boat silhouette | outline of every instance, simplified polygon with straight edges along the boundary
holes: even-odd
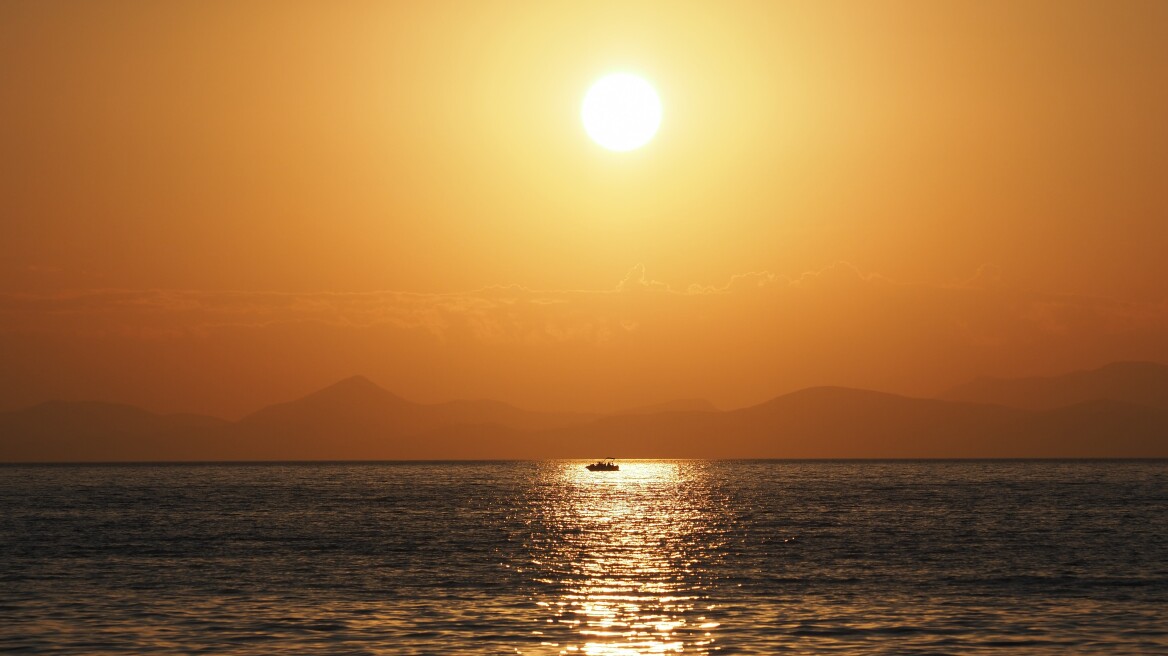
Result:
[[[614,458],[606,458],[597,462],[587,465],[586,468],[591,471],[619,471],[619,466],[614,462]]]

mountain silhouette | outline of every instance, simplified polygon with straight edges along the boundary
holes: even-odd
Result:
[[[794,392],[755,406],[724,412],[682,412],[610,417],[578,429],[559,431],[556,441],[572,444],[592,440],[598,452],[619,454],[623,457],[653,457],[653,453],[669,452],[673,457],[709,458],[822,458],[983,457],[996,451],[984,442],[986,435],[997,435],[1011,422],[1026,414],[1010,408],[904,397],[885,393],[834,387],[818,387]]]
[[[531,412],[496,401],[453,401],[436,404],[419,404],[402,399],[361,376],[354,376],[297,400],[267,407],[226,428],[235,436],[233,451],[237,458],[254,459],[281,453],[288,459],[394,459],[413,452],[413,445],[402,439],[455,426],[496,426],[519,431],[546,430],[588,422],[595,416],[586,414]]]
[[[1168,410],[1168,365],[1149,362],[1116,362],[1097,369],[1079,371],[1057,376],[1007,379],[993,378],[980,378],[947,391],[940,398],[947,400],[997,404],[1035,410],[1049,410],[1097,400],[1109,400],[1149,406]]]
[[[704,412],[715,412],[719,409],[708,401],[703,399],[679,399],[671,401],[627,408],[608,413],[609,416],[652,414],[667,412],[683,412],[687,411]]]
[[[72,402],[50,401],[23,410],[0,413],[0,461],[140,461],[186,460],[201,450],[206,438],[228,425],[227,421],[208,416],[189,414],[160,415],[128,405],[98,402]]]
[[[427,405],[406,400],[360,376],[352,377],[293,401],[268,406],[234,423],[198,415],[158,415],[129,405],[51,402],[0,414],[0,461],[335,460],[582,458],[616,455],[623,458],[843,458],[1168,457],[1168,408],[1156,404],[1160,365],[1122,363],[1091,372],[962,389],[955,396],[974,396],[979,400],[927,399],[839,387],[807,388],[746,408],[721,412],[702,402],[683,401],[607,414],[529,412],[497,401],[455,401]],[[1018,390],[1008,403],[986,403],[970,390]],[[1086,393],[1126,394],[1124,400],[1103,396],[1078,401]],[[1046,407],[1065,397],[1073,400],[1065,405]]]
[[[327,445],[322,439],[332,442],[339,436],[357,436],[374,432],[387,435],[407,435],[434,428],[419,405],[404,400],[363,377],[353,376],[296,400],[269,406],[245,417],[230,428],[243,440],[262,450],[270,448],[283,448],[296,457],[303,451],[305,455]]]

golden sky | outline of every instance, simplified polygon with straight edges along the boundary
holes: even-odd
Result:
[[[843,384],[925,395],[977,375],[1045,374],[1125,359],[1168,360],[1168,7],[1164,2],[340,2],[73,2],[9,0],[0,4],[0,360],[0,409],[52,398],[97,398],[234,416],[359,372],[416,401],[492,397],[529,407],[604,409],[690,396],[734,408],[813,384]],[[644,75],[660,93],[665,117],[656,138],[640,150],[614,154],[590,142],[579,121],[580,102],[591,81],[618,69]]]

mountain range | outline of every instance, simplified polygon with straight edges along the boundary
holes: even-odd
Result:
[[[978,379],[932,398],[915,398],[874,391],[834,387],[807,388],[751,407],[722,411],[701,400],[686,400],[605,414],[533,412],[495,401],[457,401],[422,405],[399,397],[358,375],[296,400],[269,406],[234,422],[202,415],[161,415],[123,404],[52,401],[0,414],[0,462],[477,459],[583,458],[614,455],[624,458],[973,458],[1168,457],[1168,365],[1127,361],[1050,378]]]

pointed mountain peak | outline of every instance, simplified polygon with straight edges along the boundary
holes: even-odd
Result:
[[[323,389],[326,390],[335,389],[338,390],[385,390],[363,375],[354,375],[343,379]]]
[[[335,413],[349,414],[367,412],[381,412],[415,405],[391,393],[365,377],[357,375],[343,379],[329,386],[294,400],[266,407],[246,417],[243,421],[267,420],[273,417],[296,418],[301,421],[308,421],[313,418],[331,416]]]
[[[298,405],[338,407],[350,407],[356,405],[408,404],[408,402],[390,392],[363,376],[356,375],[341,380],[331,385],[293,401],[281,405],[293,404]]]
[[[355,375],[346,378],[306,396],[303,400],[314,399],[338,399],[342,398],[357,399],[401,400],[400,398],[375,383],[365,376]]]

